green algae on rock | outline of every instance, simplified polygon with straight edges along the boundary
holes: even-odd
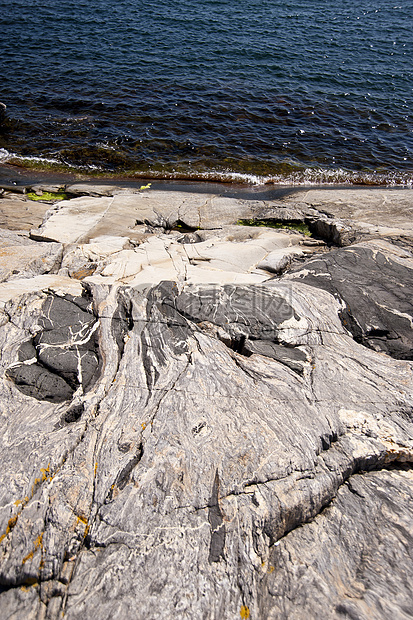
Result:
[[[27,198],[34,201],[53,201],[64,200],[67,198],[67,194],[63,192],[49,192],[47,191],[43,192],[39,195],[32,191],[26,194]]]
[[[299,232],[307,236],[312,236],[309,227],[304,223],[300,221],[295,222],[293,221],[286,221],[274,219],[241,219],[237,221],[237,225],[250,226],[256,226],[280,229],[286,229]]]

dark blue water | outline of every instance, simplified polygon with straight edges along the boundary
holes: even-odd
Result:
[[[128,0],[0,0],[1,50],[0,100],[7,104],[7,114],[0,127],[0,155],[4,160],[53,161],[85,170],[184,178],[233,178],[290,183],[329,182],[413,184],[413,1],[400,0],[286,0],[154,0],[147,2]]]

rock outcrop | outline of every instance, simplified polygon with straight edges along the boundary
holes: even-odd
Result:
[[[412,536],[413,384],[412,278],[413,257],[408,247],[413,231],[403,224],[403,234],[358,233],[359,223],[349,209],[346,217],[357,242],[337,249],[292,230],[236,225],[238,219],[281,220],[307,221],[311,228],[326,217],[299,193],[275,204],[224,199],[206,196],[124,193],[94,196],[44,206],[46,220],[30,233],[1,233],[10,259],[0,290],[1,382],[0,596],[3,618],[168,618],[254,619],[331,618],[410,618],[412,591],[411,540]]]

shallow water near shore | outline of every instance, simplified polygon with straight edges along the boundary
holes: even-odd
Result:
[[[0,161],[91,173],[110,173],[156,179],[179,179],[303,185],[332,183],[412,186],[413,174],[413,144],[412,41],[410,29],[413,3],[402,1],[391,7],[383,0],[358,0],[350,6],[340,0],[327,5],[319,0],[257,2],[201,0],[197,3],[160,0],[147,4],[130,0],[81,2],[62,0],[57,7],[51,0],[45,0],[36,8],[27,0],[11,0],[3,11],[4,37],[1,99],[7,106],[7,116],[0,126]]]
[[[339,186],[331,184],[302,184],[298,185],[290,184],[254,184],[246,182],[240,183],[219,180],[215,181],[203,180],[180,180],[168,178],[162,179],[154,179],[146,178],[138,179],[122,175],[98,176],[82,174],[57,172],[53,170],[42,171],[18,166],[0,165],[0,188],[14,192],[24,192],[34,186],[64,188],[69,185],[76,183],[80,183],[86,187],[103,186],[115,186],[121,188],[137,190],[144,185],[150,184],[150,191],[185,192],[195,194],[211,194],[246,200],[279,200],[289,195],[319,189],[327,192],[337,189],[351,189],[355,191],[366,189],[364,185],[339,184]],[[382,187],[378,185],[368,187],[370,191],[381,191]],[[403,186],[392,186],[391,191],[403,191]]]

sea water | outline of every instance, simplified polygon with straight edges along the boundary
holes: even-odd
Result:
[[[182,0],[6,0],[0,0],[1,41],[0,100],[7,105],[7,114],[0,122],[0,161],[20,161],[45,165],[62,165],[80,170],[165,178],[200,178],[281,183],[358,183],[412,185],[413,173],[413,2],[404,0]]]

